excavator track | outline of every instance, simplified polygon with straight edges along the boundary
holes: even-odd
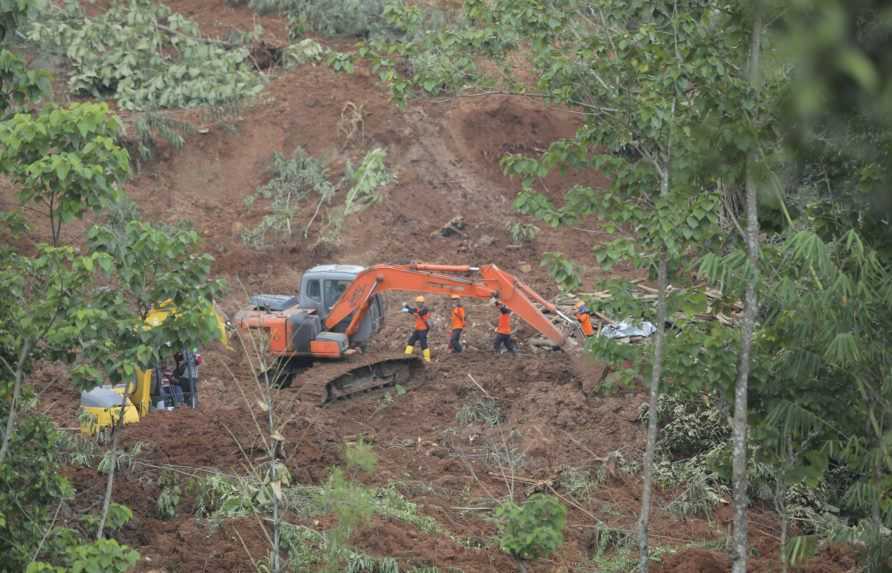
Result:
[[[313,403],[321,406],[342,399],[347,399],[359,394],[386,387],[408,383],[415,371],[423,365],[417,356],[409,356],[401,353],[391,355],[356,355],[337,362],[318,362],[313,366],[297,374],[294,384],[301,401]]]

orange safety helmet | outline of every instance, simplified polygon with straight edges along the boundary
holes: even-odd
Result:
[[[457,300],[461,299],[460,298],[460,296],[456,294],[452,294],[451,296],[450,294],[450,299]]]
[[[426,302],[425,301],[425,297],[420,295],[415,298],[415,302],[420,303]]]
[[[584,306],[585,303],[584,302],[580,300],[581,301],[577,301],[575,305],[575,308],[578,309]]]

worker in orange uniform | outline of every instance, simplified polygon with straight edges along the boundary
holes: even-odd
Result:
[[[510,314],[511,316],[511,310],[499,301],[495,299],[494,303],[498,308],[500,313],[496,330],[496,335],[494,347],[496,353],[500,353],[500,348],[504,345],[505,349],[511,353],[516,355],[516,350],[511,337],[512,332]]]
[[[428,334],[429,328],[430,312],[424,304],[425,300],[423,296],[418,296],[415,300],[417,307],[411,307],[404,305],[402,311],[414,315],[415,319],[415,329],[408,341],[405,351],[406,356],[414,354],[414,347],[416,343],[421,345],[423,358],[427,362],[431,362],[431,355],[428,343]]]
[[[448,346],[450,351],[456,353],[461,353],[463,349],[461,343],[461,338],[465,325],[465,312],[459,296],[454,294],[449,297],[453,300],[454,305],[451,312],[451,335]]]
[[[583,301],[578,301],[575,306],[575,318],[579,323],[583,333],[587,337],[594,336],[594,330],[591,319],[591,310],[587,307]]]

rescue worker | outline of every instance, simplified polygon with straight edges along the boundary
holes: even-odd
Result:
[[[424,304],[425,300],[423,296],[418,296],[415,300],[417,307],[410,307],[406,304],[401,311],[414,315],[415,319],[415,328],[407,343],[405,354],[411,356],[414,352],[414,345],[419,342],[425,362],[431,362],[431,355],[428,343],[428,334],[429,328],[430,312]]]
[[[589,337],[594,335],[594,329],[591,320],[591,310],[587,307],[583,301],[578,301],[575,306],[575,319],[579,322],[584,335]]]
[[[505,349],[511,353],[516,355],[516,351],[511,336],[512,332],[510,314],[511,316],[511,310],[499,301],[495,299],[494,303],[498,308],[500,313],[496,330],[496,336],[494,346],[495,351],[498,355],[500,348],[504,345]]]
[[[450,351],[456,353],[461,353],[463,349],[461,343],[461,338],[465,324],[465,310],[458,295],[453,294],[449,297],[453,300],[454,305],[451,312],[451,335],[448,346]]]

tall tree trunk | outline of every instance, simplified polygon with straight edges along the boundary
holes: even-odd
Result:
[[[639,573],[647,573],[649,565],[649,539],[648,528],[652,502],[653,480],[653,465],[658,434],[658,420],[657,412],[665,336],[665,325],[667,316],[666,299],[666,292],[668,284],[668,252],[665,246],[660,249],[658,265],[658,290],[656,316],[656,329],[654,341],[654,352],[650,386],[648,428],[643,472],[642,503],[638,525],[639,557]],[[671,132],[665,164],[657,168],[660,173],[660,196],[668,196],[670,185],[671,149]],[[675,110],[675,101],[673,101],[672,108],[673,118]]]
[[[648,417],[647,443],[643,467],[643,480],[642,503],[638,526],[639,548],[639,573],[647,573],[649,563],[648,528],[652,499],[653,465],[655,454],[658,430],[658,418],[657,414],[659,390],[661,375],[665,334],[665,324],[667,316],[666,301],[666,292],[668,281],[668,255],[664,248],[660,254],[658,266],[658,291],[653,364],[651,376]]]
[[[10,446],[12,436],[15,430],[16,414],[16,409],[20,397],[25,371],[25,365],[30,354],[32,344],[30,339],[26,339],[23,343],[19,356],[14,374],[14,386],[12,399],[10,403],[5,432],[3,436],[2,446],[0,446],[0,465],[4,462]]]
[[[97,531],[97,541],[102,539],[112,498],[114,480],[117,464],[119,436],[119,431],[124,422],[124,418],[131,385],[131,378],[128,378],[123,394],[118,418],[113,421],[112,428],[112,444],[111,455],[112,463],[109,471],[103,503],[101,516]]]
[[[733,573],[745,573],[747,568],[748,546],[747,528],[748,491],[747,466],[748,386],[751,367],[751,354],[753,334],[758,313],[757,293],[759,249],[758,193],[755,171],[756,153],[752,152],[748,159],[746,179],[746,244],[749,272],[746,279],[740,349],[738,359],[732,436],[733,450],[732,454],[734,498]],[[761,11],[757,6],[752,28],[749,73],[751,85],[758,91],[760,84],[760,58],[762,29],[763,25]]]

